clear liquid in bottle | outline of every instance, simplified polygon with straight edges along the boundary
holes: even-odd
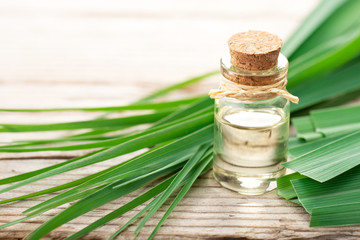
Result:
[[[281,164],[287,160],[287,149],[289,125],[289,119],[287,114],[280,108],[252,109],[236,109],[229,107],[222,107],[215,115],[215,121],[214,164],[213,168],[215,177],[218,182],[225,187],[243,194],[250,195],[256,195],[264,193],[273,189],[276,187],[276,178],[285,174],[285,169]]]

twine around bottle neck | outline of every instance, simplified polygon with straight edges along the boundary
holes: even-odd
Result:
[[[251,71],[234,68],[231,63],[228,55],[226,55],[221,60],[221,71],[223,76],[220,85],[220,89],[211,89],[209,93],[211,98],[216,99],[227,97],[233,98],[244,101],[254,101],[265,100],[280,96],[294,103],[299,103],[299,98],[291,94],[286,90],[287,78],[287,73],[288,63],[286,58],[280,53],[278,60],[278,65],[272,69],[258,72]]]
[[[246,100],[253,101],[264,100],[272,98],[276,96],[276,95],[281,96],[296,104],[299,102],[299,98],[289,93],[285,88],[287,83],[286,77],[279,81],[269,85],[252,86],[240,84],[231,81],[226,79],[227,78],[222,78],[221,83],[221,89],[211,89],[209,93],[210,97],[214,99],[218,99],[226,97],[234,98],[239,100],[246,101]]]

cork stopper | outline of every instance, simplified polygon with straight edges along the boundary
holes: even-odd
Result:
[[[278,36],[265,32],[251,30],[247,32],[238,33],[232,36],[228,41],[229,48],[231,57],[231,62],[235,67],[246,70],[257,71],[266,70],[276,66],[278,57],[282,46],[282,40]]]

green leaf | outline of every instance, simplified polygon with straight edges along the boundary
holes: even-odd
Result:
[[[169,140],[176,137],[180,137],[198,129],[211,123],[213,118],[213,113],[209,111],[211,107],[203,110],[205,112],[196,113],[187,117],[174,122],[172,122],[148,129],[135,134],[131,134],[127,136],[122,136],[118,138],[101,141],[90,143],[81,144],[66,146],[43,147],[29,148],[19,148],[8,146],[10,147],[0,147],[0,152],[26,152],[49,151],[59,150],[62,151],[67,151],[98,148],[105,147],[111,147],[122,144],[127,144],[132,141],[142,141],[144,145],[147,140],[153,141],[160,137],[164,138],[163,142]],[[148,145],[144,147],[148,147],[152,145]],[[153,144],[161,143],[157,142]],[[170,136],[174,135],[174,137]]]
[[[153,200],[145,207],[139,212],[134,216],[125,224],[118,230],[115,233],[109,237],[109,240],[111,240],[113,239],[124,230],[133,223],[145,213],[149,210],[158,202],[159,198],[161,198],[161,195],[159,195]],[[192,170],[187,177],[186,179],[183,180],[183,183],[182,183],[178,186],[182,186],[188,179],[187,178],[192,178],[191,177],[195,171],[193,170]],[[211,166],[208,165],[204,171],[208,170]]]
[[[145,216],[141,221],[137,227],[134,233],[136,234],[139,233],[142,228],[145,224],[156,212],[165,202],[178,187],[181,186],[182,181],[183,181],[196,164],[198,164],[201,159],[205,156],[206,157],[212,153],[212,151],[209,145],[202,145],[199,149],[193,156],[177,174],[175,178],[168,187],[159,197],[154,205]]]
[[[200,96],[192,98],[173,101],[162,102],[156,103],[141,103],[122,106],[106,107],[81,108],[67,108],[45,109],[0,109],[0,111],[23,112],[37,112],[60,111],[118,111],[141,110],[156,110],[175,109],[183,105],[186,105],[194,102],[204,97]]]
[[[300,98],[299,104],[291,104],[291,111],[295,112],[305,108],[321,102],[331,98],[341,96],[344,100],[344,94],[348,94],[356,90],[360,90],[360,80],[359,82],[360,74],[360,60],[357,61],[319,78],[318,77],[312,78],[305,82],[306,83],[299,84],[293,87],[288,87],[289,91],[296,96]],[[354,94],[351,98],[354,98],[358,96],[358,94]]]
[[[352,106],[340,107],[311,111],[311,118],[315,126],[317,131],[320,132],[326,136],[330,136],[338,134],[342,134],[352,132],[360,129],[360,105],[355,105],[357,106]]]
[[[321,138],[323,137],[321,133],[315,132],[315,126],[314,126],[311,118],[309,117],[311,116],[304,116],[300,117],[292,118],[292,122],[294,125],[297,131],[297,137],[299,138],[307,141]]]
[[[302,155],[294,160],[281,164],[284,166],[293,170],[297,171],[303,175],[307,176],[320,182],[324,182],[335,177],[344,172],[360,164],[360,130],[354,133],[333,141],[306,154]]]
[[[91,148],[112,146],[120,143],[124,141],[124,137],[129,140],[129,136],[118,135],[112,136],[104,136],[100,134],[119,130],[125,128],[123,127],[120,128],[106,129],[107,130],[100,129],[85,133],[86,134],[79,134],[62,138],[46,140],[25,141],[24,143],[14,145],[0,146],[0,150],[7,151],[22,151],[21,149],[15,149],[13,148],[36,146],[52,143],[64,143],[73,141],[108,140],[112,139],[113,141],[98,142],[94,144],[80,144],[68,146],[60,146],[53,149],[53,147],[47,148],[43,150],[67,150],[86,149]],[[175,111],[171,114],[167,116],[156,122],[152,128],[154,128],[171,123],[172,122],[176,122],[182,119],[183,120],[192,118],[201,114],[205,111],[213,109],[213,100],[208,97],[198,100],[193,104]],[[143,131],[140,135],[145,133]]]
[[[150,114],[138,115],[126,117],[110,119],[100,119],[84,121],[72,122],[61,123],[47,124],[0,124],[0,132],[25,132],[46,131],[71,130],[93,128],[99,129],[100,128],[118,128],[124,126],[128,127],[136,125],[149,123],[153,123],[168,115],[174,111],[162,111]]]
[[[145,171],[132,171],[129,175],[128,171],[117,176],[115,171],[109,171],[96,177],[91,179],[85,183],[81,184],[76,187],[47,200],[24,211],[24,213],[43,211],[58,206],[58,202],[64,203],[64,198],[66,203],[70,201],[65,199],[73,200],[72,198],[80,193],[84,192],[88,192],[88,188],[92,188],[95,186],[104,186],[105,184],[109,184],[116,181],[118,182],[118,185],[114,186],[114,188],[119,188],[119,186],[124,187],[122,186],[127,185],[142,179],[159,172],[178,166],[178,167],[182,165],[181,163],[188,159],[188,156],[183,156],[174,161],[160,167],[156,168],[150,168]],[[110,179],[105,179],[108,175]],[[85,193],[87,197],[90,194]],[[112,170],[118,170],[117,168]]]
[[[293,147],[289,147],[289,153],[291,157],[296,158],[301,156],[323,146],[324,146],[329,143],[344,137],[344,135],[339,135],[341,136],[329,137],[323,138],[316,140],[307,142],[297,146]]]
[[[66,238],[66,240],[73,240],[77,239],[82,236],[101,226],[114,219],[117,218],[127,212],[144,203],[157,195],[166,189],[166,188],[171,182],[174,178],[174,176],[173,176],[162,182],[148,191],[135,198],[129,202],[125,204],[119,208],[115,210],[94,222],[90,224],[86,227],[72,235]]]
[[[100,151],[95,151],[97,152],[90,153],[73,159],[57,164],[53,165],[49,167],[44,168],[37,170],[25,173],[10,177],[2,179],[0,179],[0,185],[2,185],[20,181],[39,175],[43,173],[60,167],[71,163],[77,161],[95,154],[96,153]]]
[[[126,136],[124,134],[122,135],[116,134],[118,135],[104,136],[94,136],[72,137],[66,137],[54,139],[38,140],[17,141],[21,144],[11,144],[3,146],[0,146],[0,149],[10,149],[10,151],[14,149],[15,151],[20,149],[24,149],[24,147],[35,147],[42,147],[47,146],[47,145],[56,143],[59,144],[67,144],[71,143],[73,145],[65,145],[68,146],[73,146],[77,144],[73,142],[88,142],[101,141],[115,139],[115,138],[119,139]],[[110,131],[116,131],[121,129],[113,129]]]
[[[310,223],[310,227],[321,227],[336,226],[355,225],[360,224],[360,202],[356,202],[358,203],[338,205],[325,207],[313,208]]]
[[[15,184],[4,189],[0,190],[0,193],[8,191],[41,179],[55,175],[61,173],[86,166],[99,162],[107,160],[114,157],[118,156],[140,149],[160,143],[173,138],[185,135],[190,132],[195,131],[194,135],[199,133],[212,131],[212,125],[203,128],[199,130],[196,129],[200,128],[203,124],[203,119],[207,121],[210,119],[203,118],[199,118],[199,122],[195,118],[186,125],[179,126],[177,125],[173,128],[165,128],[165,130],[160,131],[137,138],[126,142],[108,149],[97,152],[92,155],[84,157],[76,161],[45,172],[29,178],[21,182]],[[196,123],[201,123],[200,126]],[[190,134],[188,137],[193,135]]]
[[[301,206],[302,206],[301,203],[298,198],[293,198],[295,199],[289,199],[289,201]]]
[[[124,230],[129,226],[132,224],[139,218],[143,215],[150,209],[154,206],[157,201],[157,199],[160,197],[158,196],[149,203],[140,211],[134,216],[118,230],[107,239],[109,240],[113,240],[115,238]]]
[[[360,29],[358,26],[357,28],[328,42],[317,47],[313,49],[309,52],[305,54],[291,62],[292,66],[289,70],[288,77],[289,81],[287,85],[289,89],[290,88],[302,83],[307,79],[311,77],[315,77],[327,74],[343,65],[358,55],[360,51]]]
[[[202,123],[206,122],[211,123],[213,118],[212,106],[209,107],[180,119],[176,121],[170,121],[166,123],[141,131],[141,132],[123,136],[116,138],[92,143],[78,144],[66,146],[40,147],[32,148],[15,147],[9,146],[0,147],[0,152],[23,152],[46,151],[55,151],[53,150],[67,151],[98,148],[105,147],[112,147],[116,145],[124,143],[132,140],[144,138],[151,136],[155,136],[159,133],[162,133],[166,135],[165,131],[171,131],[172,128],[178,130],[186,128],[186,126],[191,126],[195,123],[200,127],[207,125]],[[183,131],[179,136],[184,135],[190,131]],[[199,128],[192,128],[191,129],[195,130]]]
[[[14,221],[1,225],[0,224],[0,229],[2,229],[13,225],[38,216],[43,213],[56,207],[69,202],[83,198],[97,191],[98,189],[94,188],[96,189],[92,189],[79,193],[75,194],[67,198],[65,198],[57,202],[52,205],[50,205],[46,208],[41,209],[38,211],[32,213],[23,218],[18,219]]]
[[[163,118],[157,122],[156,121],[155,126],[159,126],[182,119],[186,118],[187,117],[207,109],[213,110],[214,100],[211,99],[207,96],[183,108],[181,108],[169,115]]]
[[[289,149],[297,147],[304,144],[305,142],[305,141],[300,139],[295,136],[289,136],[288,141],[288,145]]]
[[[84,182],[85,182],[94,177],[94,175],[89,175],[89,176],[67,183],[53,187],[43,190],[24,195],[21,196],[8,199],[7,199],[0,201],[0,204],[3,204],[16,201],[34,197],[43,195],[55,192],[69,188],[76,186]],[[100,174],[101,172],[97,173],[95,174]]]
[[[149,182],[159,177],[170,173],[174,169],[168,169],[166,170],[149,176],[145,178],[131,184],[127,185],[122,188],[117,189],[113,189],[113,186],[118,183],[116,182],[103,188],[89,196],[82,199],[72,205],[63,211],[56,215],[32,232],[26,239],[31,240],[35,240],[39,239],[54,229],[71,220],[81,215],[105,204],[120,197],[124,196],[144,186]]]
[[[310,51],[315,47],[323,44],[330,39],[333,39],[356,27],[360,25],[360,20],[359,13],[360,5],[359,1],[350,0],[342,1],[344,0],[326,1],[326,0],[321,3],[317,9],[318,11],[316,12],[317,16],[313,16],[313,18],[318,18],[315,20],[322,20],[322,24],[318,25],[318,27],[304,42],[291,57],[290,59],[296,58]],[[316,26],[316,22],[312,21],[310,24],[305,26],[309,28],[313,28]],[[325,12],[328,15],[324,17],[322,14]],[[315,26],[311,25],[315,24]]]
[[[323,0],[308,16],[302,23],[299,27],[284,44],[282,51],[289,59],[292,59],[295,52],[300,49],[303,44],[316,32],[321,25],[325,24],[328,20],[340,6],[347,2],[343,0],[336,0],[330,1]]]
[[[178,204],[186,194],[200,174],[204,172],[204,169],[209,169],[211,166],[211,161],[213,157],[214,156],[210,155],[198,166],[192,174],[189,180],[180,191],[176,196],[175,198],[163,216],[158,223],[153,231],[149,237],[149,239],[152,239],[165,221],[170,215],[171,213]]]
[[[277,192],[278,196],[280,196],[286,199],[290,199],[295,198],[297,197],[296,193],[291,183],[291,180],[304,178],[306,177],[302,175],[296,172],[296,173],[289,174],[281,177],[277,178]]]
[[[314,207],[315,208],[325,207],[332,206],[350,204],[354,203],[358,203],[360,198],[360,167],[358,166],[337,177],[323,183],[321,183],[310,178],[306,178],[291,180],[291,182],[302,205],[303,205],[307,212],[311,213]]]

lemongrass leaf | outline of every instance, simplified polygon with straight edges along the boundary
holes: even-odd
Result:
[[[134,139],[113,147],[108,149],[103,150],[95,153],[89,156],[86,156],[76,161],[45,172],[29,178],[23,181],[10,186],[1,190],[0,189],[0,193],[8,191],[41,179],[45,178],[64,172],[79,168],[110,159],[111,158],[118,156],[146,147],[154,145],[157,143],[160,143],[173,138],[185,135],[190,132],[195,131],[195,135],[199,132],[205,132],[212,131],[212,125],[208,126],[196,131],[200,127],[204,124],[191,124],[185,127],[184,126],[180,127],[176,125],[175,131],[167,131],[155,132],[155,134],[149,134],[139,138]],[[191,133],[189,136],[192,137]]]
[[[294,125],[296,129],[297,133],[297,137],[304,140],[310,140],[319,139],[323,137],[322,134],[315,131],[315,127],[313,123],[311,118],[308,116],[304,116],[300,117],[292,118],[292,122]]]
[[[110,240],[111,240],[115,238],[123,231],[129,226],[132,224],[139,218],[143,215],[150,209],[154,206],[158,199],[160,197],[158,196],[149,203],[140,211],[134,216],[118,230],[107,239]]]
[[[0,201],[0,204],[2,204],[16,201],[34,197],[43,195],[51,193],[56,192],[69,188],[77,186],[95,177],[96,176],[100,175],[104,172],[108,170],[107,168],[106,170],[102,171],[96,173],[70,182],[53,187],[36,192],[35,192],[17,197],[7,199]]]
[[[360,131],[347,135],[339,139],[333,141],[306,154],[302,155],[294,160],[282,164],[286,167],[299,172],[303,175],[307,176],[320,182],[324,182],[331,179],[348,170],[360,164]]]
[[[302,174],[296,172],[296,173],[289,174],[281,177],[277,178],[277,192],[278,196],[280,196],[288,200],[289,199],[295,198],[297,196],[295,191],[291,183],[291,180],[305,178],[305,176],[301,175]]]
[[[300,139],[295,136],[289,136],[288,141],[288,145],[289,149],[297,147],[302,145],[306,142]]]
[[[327,136],[352,132],[360,129],[360,105],[355,105],[357,106],[352,106],[340,107],[311,111],[310,115],[313,122],[316,127],[316,130]]]
[[[302,55],[310,51],[315,47],[320,45],[331,39],[335,38],[340,35],[348,31],[352,28],[359,26],[360,22],[360,18],[358,9],[360,9],[360,5],[359,1],[349,0],[336,0],[334,1],[323,1],[321,4],[321,10],[317,13],[322,13],[330,8],[331,8],[332,13],[326,17],[322,23],[304,42],[290,58],[293,59]],[[309,24],[308,27],[314,27]],[[316,17],[320,18],[323,16],[318,16]]]
[[[94,222],[90,224],[81,230],[70,236],[65,239],[68,240],[74,240],[90,232],[95,229],[116,218],[117,218],[127,212],[144,203],[150,199],[154,197],[166,189],[166,187],[170,184],[174,177],[174,176],[167,179],[156,186],[125,204],[119,208],[115,210]]]
[[[0,124],[0,132],[23,132],[46,131],[69,130],[80,129],[93,128],[97,129],[102,128],[109,128],[120,127],[124,126],[128,127],[140,124],[153,123],[170,114],[173,111],[162,111],[149,114],[139,115],[132,116],[119,118],[109,119],[100,119],[84,121],[72,122],[61,123],[45,124]]]
[[[346,66],[336,71],[321,77],[320,78],[316,77],[311,79],[311,80],[293,87],[288,87],[289,91],[293,94],[300,97],[300,101],[299,104],[292,104],[291,109],[292,112],[298,111],[305,108],[321,102],[334,97],[341,96],[360,89],[360,80],[359,82],[360,74],[360,61],[357,61]],[[351,96],[351,100],[359,95],[355,94]]]
[[[67,202],[72,201],[73,196],[77,196],[79,194],[84,193],[87,197],[90,185],[86,183],[86,188],[82,185],[77,186],[77,187],[56,196],[32,207],[23,212],[25,213],[34,212],[44,212],[45,210],[53,208],[59,205],[59,203]],[[119,188],[118,186],[122,187],[145,178],[156,173],[161,172],[168,169],[177,169],[181,167],[180,163],[187,159],[180,159],[176,161],[160,168],[155,170],[149,170],[145,173],[141,174],[141,172],[132,175],[126,178],[122,177],[113,177],[112,181],[100,181],[93,185],[99,186],[104,186],[108,182],[110,183],[116,181],[118,184],[113,188]],[[91,190],[94,188],[90,189]]]
[[[122,137],[124,137],[124,135],[114,135],[110,136],[91,136],[85,137],[87,136],[75,138],[67,138],[67,137],[55,139],[37,140],[18,141],[19,144],[12,144],[1,146],[0,145],[0,149],[8,149],[6,148],[15,149],[21,149],[25,147],[34,147],[38,146],[38,147],[42,146],[56,143],[59,144],[66,144],[70,143],[73,144],[69,146],[73,146],[75,141],[76,142],[89,142],[100,141],[109,140],[117,138],[118,139]]]
[[[85,197],[97,191],[99,189],[92,189],[90,190],[75,194],[72,196],[66,199],[62,199],[62,200],[57,202],[57,203],[52,205],[47,208],[42,209],[36,212],[34,212],[30,214],[23,218],[18,219],[8,223],[1,225],[0,224],[0,229],[2,229],[13,225],[35,217],[38,216],[43,213],[56,207],[71,201],[77,200],[81,198]]]
[[[201,173],[203,173],[204,169],[209,168],[211,164],[210,164],[213,157],[213,156],[210,155],[197,167],[191,175],[190,179],[188,181],[176,196],[172,203],[171,203],[169,207],[152,232],[148,239],[152,239],[165,221],[170,215],[173,210],[187,193],[195,181]]]
[[[168,187],[160,196],[156,203],[155,204],[141,221],[137,227],[134,233],[137,234],[145,224],[155,213],[164,203],[170,196],[179,186],[183,180],[198,162],[205,156],[206,156],[211,153],[211,149],[210,149],[209,145],[202,145],[199,149],[177,174],[175,178]]]
[[[339,135],[341,136],[329,137],[323,138],[316,140],[307,142],[297,146],[293,147],[289,147],[289,149],[288,151],[291,157],[292,156],[294,158],[300,157],[301,156],[325,145],[329,143],[344,137],[344,135]]]
[[[171,114],[163,118],[153,125],[158,126],[184,118],[195,113],[200,112],[205,109],[213,109],[213,100],[207,96],[202,99],[191,104],[183,108],[179,109]]]
[[[321,25],[327,22],[327,21],[332,15],[340,6],[347,1],[342,0],[338,0],[328,1],[323,0],[307,17],[299,27],[284,44],[282,51],[289,59],[292,59],[293,54],[299,49],[301,49],[301,47],[314,33]]]
[[[116,145],[120,144],[139,138],[143,138],[150,135],[156,136],[155,135],[160,132],[164,133],[167,131],[171,131],[171,129],[184,129],[184,127],[193,125],[194,122],[199,124],[199,128],[203,126],[201,123],[205,121],[206,122],[210,123],[212,118],[213,118],[211,110],[212,110],[212,106],[211,106],[203,110],[187,116],[176,121],[169,121],[168,123],[159,125],[152,128],[147,129],[138,133],[131,134],[112,139],[107,140],[99,141],[92,143],[79,144],[64,146],[38,147],[34,148],[14,147],[10,146],[6,146],[0,147],[0,152],[25,152],[48,151],[55,151],[53,150],[67,151],[98,148],[107,147],[112,147]],[[189,132],[184,131],[183,134],[184,135]],[[178,135],[182,137],[182,134]],[[195,130],[197,128],[192,128]]]
[[[158,203],[159,199],[160,197],[161,199],[161,195],[159,195],[154,199],[145,207],[134,216],[125,224],[118,230],[107,239],[111,240],[113,239],[129,226],[134,223],[134,222],[148,211],[156,204]],[[188,180],[192,175],[194,171],[191,171],[183,181],[182,183],[178,185],[179,187],[183,185],[184,183],[188,181]],[[209,167],[212,167],[208,165],[206,169],[204,171],[208,170]]]
[[[72,205],[68,208],[56,215],[32,232],[27,238],[29,240],[34,240],[39,239],[54,229],[71,220],[81,215],[105,204],[120,197],[124,196],[144,186],[149,182],[159,177],[170,173],[173,169],[169,169],[152,175],[138,181],[134,183],[127,185],[122,188],[118,189],[113,189],[114,184],[118,184],[115,182],[84,198],[78,201]]]
[[[330,206],[347,204],[358,203],[360,198],[360,167],[358,166],[328,181],[321,183],[317,181],[310,178],[306,178],[291,180],[291,182],[302,205],[303,205],[307,212],[311,213],[313,208],[325,207]]]
[[[318,227],[339,226],[352,225],[356,225],[360,224],[360,201],[350,204],[337,205],[325,207],[317,207],[312,209],[312,211],[310,223],[310,227]]]
[[[289,79],[288,86],[290,88],[295,86],[303,82],[308,78],[320,76],[330,72],[336,69],[349,61],[354,58],[359,54],[360,50],[360,29],[358,26],[354,31],[350,31],[345,34],[333,39],[327,43],[319,46],[315,48],[311,51],[294,60],[292,63],[292,67],[289,69],[288,78]]]
[[[0,111],[23,112],[37,112],[60,111],[119,111],[142,110],[158,110],[175,109],[183,105],[186,105],[194,102],[204,97],[202,96],[198,97],[197,97],[179,100],[174,101],[170,101],[155,103],[141,103],[129,105],[120,106],[106,107],[81,108],[66,108],[44,109],[0,109]]]
[[[6,178],[2,179],[0,179],[0,185],[2,185],[20,181],[39,175],[46,172],[63,166],[80,160],[86,157],[93,155],[98,152],[99,151],[91,153],[63,162],[48,167],[33,171],[21,174]]]
[[[302,206],[302,205],[298,198],[292,198],[294,199],[289,199],[289,201],[301,206]]]

